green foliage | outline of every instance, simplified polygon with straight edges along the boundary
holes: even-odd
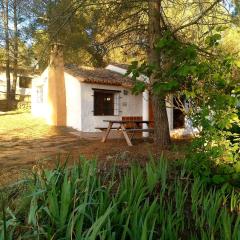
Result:
[[[197,177],[191,178],[191,173],[182,168],[181,172],[177,173],[175,168],[162,158],[157,161],[151,160],[144,168],[134,165],[120,173],[115,166],[107,172],[99,172],[95,162],[91,161],[83,161],[71,168],[60,166],[53,170],[36,170],[33,177],[19,184],[23,186],[18,194],[18,197],[9,201],[10,197],[16,191],[13,187],[8,196],[5,190],[5,201],[9,205],[3,205],[0,226],[0,239],[4,239],[3,234],[7,232],[7,239],[114,239],[184,239],[188,238],[199,239],[239,239],[240,235],[239,229],[240,225],[240,219],[238,215],[240,204],[239,192],[225,186],[218,188],[214,187],[208,188],[206,184]]]
[[[185,98],[189,106],[185,113],[192,123],[194,127],[198,129],[199,134],[193,142],[192,149],[192,153],[189,157],[189,163],[196,173],[200,175],[209,182],[218,183],[229,182],[234,184],[238,184],[240,180],[239,169],[240,156],[239,155],[240,148],[239,143],[240,138],[239,133],[239,126],[240,124],[238,107],[240,99],[239,85],[240,83],[238,61],[234,56],[223,53],[220,47],[222,29],[216,29],[214,34],[207,37],[205,41],[205,49],[201,50],[196,45],[183,43],[174,37],[168,31],[156,44],[156,50],[163,59],[167,62],[166,66],[159,67],[155,66],[151,66],[147,76],[155,78],[153,82],[142,84],[140,89],[137,79],[135,80],[136,86],[132,89],[137,93],[147,88],[152,89],[153,94],[163,93],[164,95],[173,94]],[[149,66],[143,63],[139,68],[135,61],[129,70],[134,73],[135,79],[145,73]]]
[[[213,47],[219,45],[219,41],[221,40],[221,34],[217,33],[216,34],[209,36],[206,38],[206,43],[209,47]]]
[[[132,89],[132,93],[137,95],[141,93],[145,90],[146,86],[145,82],[136,80]]]
[[[198,161],[199,164],[207,165],[208,173],[204,172],[200,173],[200,175],[206,175],[214,183],[221,184],[219,183],[227,182],[233,184],[239,184],[240,180],[240,174],[236,171],[240,160],[239,155],[239,133],[237,130],[240,123],[238,105],[239,101],[238,86],[239,79],[234,77],[234,72],[239,71],[235,64],[235,60],[228,56],[221,56],[221,58],[216,58],[208,61],[209,67],[207,73],[196,77],[193,79],[194,83],[190,89],[184,91],[188,99],[192,104],[189,114],[194,125],[199,128],[200,132],[198,139],[194,140],[194,153],[190,158],[190,163]]]

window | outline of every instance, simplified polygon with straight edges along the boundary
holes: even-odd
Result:
[[[114,93],[104,92],[98,91],[94,91],[94,114],[95,116],[108,115],[114,115]]]
[[[119,91],[106,90],[98,89],[93,89],[94,91],[94,115],[97,116],[111,116],[118,115],[119,113],[119,99],[120,101],[119,95],[120,97]]]
[[[31,88],[31,86],[32,78],[23,76],[20,76],[19,79],[19,87],[22,88]]]
[[[43,86],[40,86],[36,88],[36,103],[43,103]]]
[[[173,99],[174,110],[173,108],[173,128],[175,129],[180,128],[184,128],[185,124],[185,115],[181,109],[182,107],[183,104],[184,106],[185,101],[184,97],[182,97],[179,99],[178,100],[175,96]]]

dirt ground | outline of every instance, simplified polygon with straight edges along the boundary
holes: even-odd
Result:
[[[135,138],[133,147],[129,147],[122,136],[113,136],[105,143],[101,143],[101,133],[92,135],[80,133],[70,128],[55,128],[47,126],[42,120],[32,118],[29,114],[9,115],[0,116],[0,186],[8,184],[21,177],[25,174],[29,174],[30,170],[37,165],[42,165],[46,167],[54,167],[58,160],[64,161],[68,158],[68,163],[72,164],[82,156],[88,159],[96,158],[103,167],[107,167],[114,162],[121,165],[128,165],[135,160],[140,164],[146,162],[149,158],[149,154],[158,155],[163,155],[169,159],[176,159],[184,157],[184,149],[187,145],[185,140],[174,140],[171,149],[160,152],[151,139]]]

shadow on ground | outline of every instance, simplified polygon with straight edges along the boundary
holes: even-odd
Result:
[[[96,138],[79,137],[75,134],[72,134],[72,129],[58,129],[58,134],[44,138],[32,139],[22,139],[14,138],[6,140],[0,134],[0,185],[4,185],[7,183],[11,182],[23,174],[26,174],[26,170],[31,170],[33,166],[40,165],[49,168],[54,167],[59,160],[63,162],[68,158],[68,165],[78,161],[80,156],[82,156],[88,159],[96,159],[106,168],[114,162],[123,166],[127,166],[134,161],[141,163],[146,162],[150,154],[157,155],[164,154],[167,158],[172,159],[182,158],[183,153],[175,149],[168,150],[161,152],[153,143],[151,139],[144,140],[139,138],[134,140],[134,147],[129,147],[126,143],[124,138],[111,138],[105,143],[101,143],[99,134]],[[175,141],[173,146],[180,145],[185,145],[186,141]]]

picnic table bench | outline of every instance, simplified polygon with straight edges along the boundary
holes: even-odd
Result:
[[[107,139],[111,130],[117,130],[122,132],[124,137],[126,141],[129,146],[133,146],[132,142],[131,141],[133,137],[136,132],[146,132],[153,133],[154,131],[154,129],[153,128],[149,128],[149,123],[150,125],[151,121],[131,120],[124,120],[126,121],[118,120],[104,120],[104,122],[108,122],[108,127],[99,127],[95,128],[98,129],[102,131],[106,131],[101,141],[102,142],[106,142]],[[133,127],[126,127],[124,126],[128,124],[132,124],[135,126]],[[148,128],[142,128],[141,124],[147,124]],[[118,124],[120,126],[114,127],[113,127],[114,124]],[[127,132],[132,133],[130,137],[128,136]]]

